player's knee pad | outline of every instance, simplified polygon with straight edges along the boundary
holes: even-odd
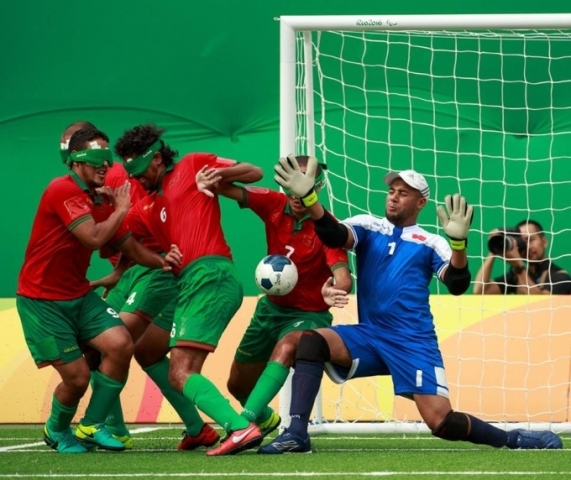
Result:
[[[324,364],[324,363],[329,361],[330,357],[330,351],[329,346],[325,338],[317,332],[313,330],[303,331],[298,345],[295,358],[295,362],[300,361],[304,362]]]
[[[465,413],[450,411],[441,424],[432,431],[433,436],[452,441],[465,440],[470,430],[470,422],[468,417]]]

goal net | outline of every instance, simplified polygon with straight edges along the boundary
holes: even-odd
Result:
[[[547,240],[545,255],[562,268],[571,271],[571,15],[453,15],[445,16],[281,17],[280,153],[314,154],[327,165],[328,188],[323,200],[339,219],[363,213],[383,216],[387,189],[381,181],[387,172],[413,168],[425,176],[431,188],[431,200],[418,219],[423,228],[443,235],[434,212],[446,194],[461,192],[475,208],[468,253],[473,282],[488,253],[488,237],[493,228],[512,227],[524,219],[541,223]],[[473,295],[472,288],[463,297],[452,297],[435,279],[431,287],[431,304],[447,374],[453,408],[473,414],[504,427],[550,428],[556,431],[568,430],[571,369],[571,304],[569,297],[545,295]],[[315,412],[314,431],[427,431],[412,401],[394,397],[390,377],[353,380],[338,387],[325,378]],[[346,311],[336,312],[335,323],[357,322],[355,298]],[[494,259],[492,278],[502,275],[508,268],[502,258]],[[282,397],[281,412],[288,414],[288,391]]]

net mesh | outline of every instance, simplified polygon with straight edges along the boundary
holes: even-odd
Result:
[[[312,59],[304,59],[303,34],[297,33],[297,153],[307,152],[307,128],[315,129],[317,157],[328,165],[328,206],[339,219],[363,213],[383,216],[386,191],[382,179],[387,172],[412,168],[423,174],[431,187],[431,199],[418,220],[424,229],[444,235],[436,220],[435,210],[446,194],[461,192],[476,209],[470,236],[469,258],[473,281],[488,252],[488,236],[494,228],[514,227],[519,221],[533,219],[542,225],[547,240],[546,255],[562,268],[571,271],[571,201],[571,40],[569,31],[528,31],[502,31],[312,32]],[[564,296],[501,295],[494,297],[480,295],[448,296],[445,287],[433,280],[431,303],[446,368],[453,408],[471,412],[489,421],[522,422],[566,422],[569,410],[571,315]],[[326,380],[323,387],[323,413],[328,422],[419,421],[413,402],[393,398],[390,378],[354,380],[338,388]],[[307,86],[304,74],[308,64],[312,68],[314,112],[306,111]],[[347,312],[336,313],[336,323],[356,322],[355,300]],[[503,275],[507,265],[498,257],[493,263],[491,278]]]

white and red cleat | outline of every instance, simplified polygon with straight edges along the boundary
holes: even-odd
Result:
[[[224,439],[222,441],[219,447],[210,450],[206,452],[206,456],[213,456],[232,455],[257,446],[261,443],[263,436],[258,426],[254,423],[250,423],[246,428],[232,432]]]

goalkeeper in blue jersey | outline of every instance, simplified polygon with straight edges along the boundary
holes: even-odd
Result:
[[[439,348],[429,305],[429,284],[434,273],[445,284],[451,294],[460,295],[466,292],[471,281],[466,251],[467,237],[474,210],[459,193],[445,198],[446,208],[438,207],[438,217],[451,245],[444,238],[426,231],[417,225],[417,218],[429,198],[429,187],[423,176],[412,170],[388,174],[383,181],[389,186],[384,219],[362,214],[339,223],[319,202],[313,187],[317,160],[311,158],[305,175],[300,171],[294,156],[281,159],[276,168],[276,181],[302,200],[315,223],[315,233],[327,247],[354,249],[356,254],[358,286],[357,297],[359,325],[342,325],[303,332],[295,358],[290,410],[291,424],[281,435],[257,452],[267,454],[311,452],[311,445],[307,430],[309,418],[325,369],[333,381],[340,383],[353,378],[381,375],[392,375],[395,394],[412,399],[433,435],[451,441],[463,440],[498,447],[530,449],[562,448],[561,438],[549,431],[533,432],[519,429],[506,432],[466,413],[453,411],[450,401],[443,362]]]

